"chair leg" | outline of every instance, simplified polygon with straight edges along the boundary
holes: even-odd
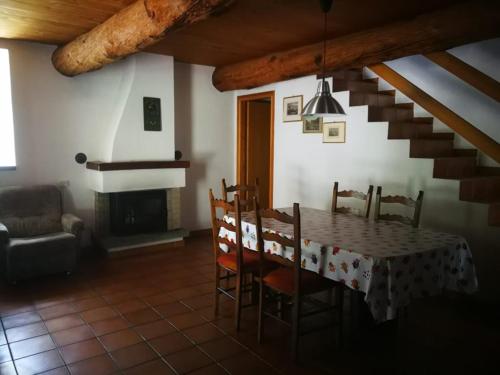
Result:
[[[219,312],[219,305],[220,293],[218,289],[220,288],[220,268],[218,264],[216,264],[215,267],[215,280],[214,299],[214,316],[217,316]]]
[[[338,346],[342,348],[343,342],[343,321],[344,299],[344,288],[342,285],[338,286],[336,291],[337,301],[336,301],[338,317]]]
[[[264,308],[264,289],[265,287],[261,280],[259,283],[260,288],[259,289],[259,295],[258,316],[258,343],[262,343],[263,334],[263,330]]]
[[[301,301],[300,296],[294,296],[294,302],[292,312],[292,359],[296,364],[298,361],[299,338],[300,328],[300,319]]]
[[[235,307],[235,325],[236,331],[239,331],[240,329],[241,305],[242,307],[242,294],[241,292],[243,280],[245,279],[245,275],[241,272],[243,271],[238,271],[237,274],[236,279],[235,300],[236,300]]]
[[[255,281],[255,275],[253,272],[251,275],[251,303],[252,305],[256,305],[258,303],[259,293],[259,283]]]

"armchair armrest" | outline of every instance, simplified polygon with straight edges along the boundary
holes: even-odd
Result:
[[[0,224],[0,249],[7,245],[9,241],[9,233],[7,227],[1,223]]]
[[[72,214],[63,214],[61,218],[62,227],[65,232],[73,234],[78,237],[80,236],[82,231],[84,227],[83,221],[74,215]]]

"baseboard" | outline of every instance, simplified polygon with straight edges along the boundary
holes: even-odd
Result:
[[[132,248],[119,251],[109,252],[107,253],[109,258],[119,258],[132,256],[141,255],[151,254],[164,251],[166,249],[185,246],[184,240],[180,240],[176,241],[154,245],[144,246],[139,246],[135,248]]]

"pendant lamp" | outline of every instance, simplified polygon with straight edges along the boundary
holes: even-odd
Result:
[[[312,120],[321,117],[336,117],[345,116],[345,113],[342,107],[333,97],[331,93],[329,84],[325,79],[326,42],[327,38],[327,15],[331,8],[333,0],[320,0],[321,8],[324,14],[324,33],[323,54],[322,79],[318,86],[317,93],[305,106],[302,113],[303,118]]]

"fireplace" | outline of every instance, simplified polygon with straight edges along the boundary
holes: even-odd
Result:
[[[110,195],[110,233],[113,235],[127,235],[143,233],[167,232],[167,206],[165,190],[148,190],[146,191],[139,191],[112,193]]]

